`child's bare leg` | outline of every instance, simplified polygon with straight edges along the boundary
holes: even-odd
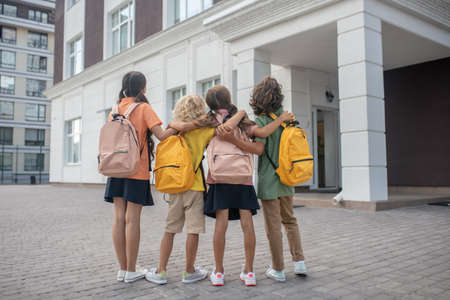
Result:
[[[126,220],[126,244],[127,266],[127,271],[132,272],[136,272],[136,263],[139,249],[140,235],[140,220],[142,205],[130,202],[127,203]]]
[[[223,210],[216,210],[216,220],[214,236],[213,244],[215,260],[216,268],[216,272],[224,273],[223,259],[224,255],[225,245],[225,237],[228,224],[228,208]]]
[[[241,225],[244,235],[245,260],[244,273],[253,272],[253,263],[255,254],[256,240],[254,229],[252,214],[250,210],[240,210],[240,219]]]
[[[173,233],[165,232],[161,241],[160,250],[160,260],[158,269],[158,273],[161,272],[166,271],[167,266],[173,247],[173,245],[175,233]]]
[[[197,252],[198,248],[199,238],[199,234],[193,234],[189,233],[188,235],[187,233],[186,244],[186,272],[191,273],[193,273],[195,270],[194,266]]]
[[[113,242],[117,258],[120,266],[120,270],[127,270],[126,242],[125,223],[125,217],[126,213],[127,203],[123,198],[115,198],[113,199],[114,203],[114,220],[112,230],[112,234]]]

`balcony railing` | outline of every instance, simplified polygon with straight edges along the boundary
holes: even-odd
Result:
[[[31,66],[27,66],[27,70],[28,72],[41,73],[47,73],[47,69],[46,68],[36,67]]]
[[[49,182],[49,173],[44,161],[48,158],[49,148],[39,145],[32,147],[26,147],[22,145],[5,145],[0,144],[0,184],[44,184]],[[34,159],[26,158],[27,153],[34,153]]]
[[[3,94],[8,94],[13,95],[15,92],[15,90],[13,89],[4,88],[0,88],[0,93]]]
[[[3,43],[12,44],[16,44],[16,39],[12,39],[2,38],[1,41]]]
[[[1,62],[0,65],[1,68],[14,69],[16,68],[16,64],[14,63],[15,64],[11,63],[7,63]]]
[[[43,93],[42,95],[43,91],[31,91],[27,90],[26,92],[27,96],[38,97],[44,97],[44,96]]]

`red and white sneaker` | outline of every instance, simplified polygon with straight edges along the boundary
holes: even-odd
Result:
[[[240,274],[240,280],[244,282],[246,286],[256,286],[256,277],[254,272],[244,273],[243,270]]]
[[[212,272],[211,271],[210,278],[211,282],[213,286],[223,286],[224,284],[224,274],[219,272],[214,272],[216,271]]]

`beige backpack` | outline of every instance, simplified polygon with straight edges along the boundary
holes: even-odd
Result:
[[[207,150],[207,157],[210,174],[215,183],[240,184],[247,183],[253,174],[253,155],[245,152],[235,145],[224,140],[217,136],[210,141]],[[234,134],[237,137],[242,140],[248,140],[248,137],[238,128],[236,128]]]
[[[103,125],[100,133],[99,144],[98,167],[98,172],[108,177],[125,178],[133,175],[139,170],[140,156],[141,152],[139,146],[138,137],[135,129],[133,125],[128,119],[129,116],[140,103],[132,103],[123,116],[118,113],[118,105],[115,105],[112,110],[112,120]]]

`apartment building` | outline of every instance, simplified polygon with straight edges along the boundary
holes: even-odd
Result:
[[[284,108],[293,112],[308,135],[316,166],[314,178],[302,186],[310,189],[343,190],[344,199],[354,201],[383,201],[388,199],[388,186],[450,186],[448,175],[450,144],[445,128],[450,128],[450,96],[447,71],[450,66],[450,8],[447,0],[226,0],[154,0],[71,0],[56,2],[56,18],[55,85],[46,92],[52,103],[52,117],[50,182],[102,183],[106,181],[97,171],[98,134],[112,106],[117,100],[122,76],[131,69],[143,72],[148,79],[147,96],[152,106],[166,125],[174,105],[182,95],[193,93],[204,95],[209,87],[219,83],[228,86],[232,92],[234,103],[252,116],[248,103],[253,86],[267,75],[275,76],[283,85],[285,97]]]
[[[55,1],[29,0],[20,1],[12,0],[5,1],[1,0],[0,5],[0,147],[0,183],[48,183],[49,173],[50,115],[50,101],[44,96],[43,91],[53,85],[54,15]]]

